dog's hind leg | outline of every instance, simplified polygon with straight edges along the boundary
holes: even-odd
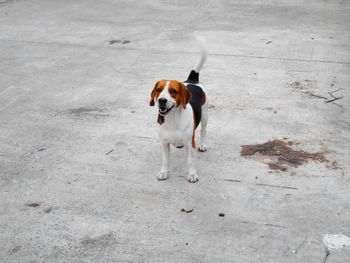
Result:
[[[199,179],[196,169],[194,165],[195,157],[195,150],[192,146],[192,143],[189,143],[189,144],[184,147],[186,147],[187,157],[187,166],[188,170],[187,175],[187,179],[190,183],[194,183],[198,181]]]
[[[207,151],[207,147],[206,140],[207,131],[208,115],[208,102],[206,99],[206,101],[202,106],[201,126],[200,137],[200,143],[198,149],[198,151],[203,152]]]

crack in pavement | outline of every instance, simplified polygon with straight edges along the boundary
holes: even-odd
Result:
[[[156,52],[160,53],[161,52],[169,54],[169,53],[176,54],[186,54],[197,55],[197,52],[185,51],[180,51],[156,49],[150,49],[138,48],[126,47],[120,48],[112,46],[87,45],[85,44],[75,44],[64,42],[60,43],[56,42],[29,41],[22,40],[4,39],[0,39],[0,42],[8,42],[21,43],[32,44],[51,45],[64,47],[65,46],[75,47],[96,48],[110,49],[119,50],[145,51],[150,52]],[[270,57],[264,56],[245,55],[235,54],[229,54],[211,53],[207,54],[211,56],[226,57],[239,57],[243,58],[264,59],[271,60],[294,61],[305,62],[318,63],[322,63],[339,64],[350,65],[350,62],[344,61],[322,60],[303,59],[291,58]]]

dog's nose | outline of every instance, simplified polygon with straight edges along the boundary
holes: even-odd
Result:
[[[158,101],[160,106],[161,104],[162,106],[166,105],[167,101],[167,99],[165,98],[160,98]]]

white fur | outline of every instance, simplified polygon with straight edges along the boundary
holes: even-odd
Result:
[[[205,46],[205,40],[204,38],[199,36],[195,36],[196,39],[199,45],[201,53],[201,57],[199,61],[195,67],[194,70],[199,73],[204,64],[206,60],[206,58],[208,53]]]
[[[199,179],[194,163],[195,155],[195,150],[192,146],[192,140],[194,121],[192,108],[190,104],[186,104],[186,109],[183,109],[182,105],[175,107],[164,117],[165,119],[164,123],[159,126],[159,135],[161,140],[162,150],[162,167],[157,176],[157,180],[164,180],[168,178],[169,172],[169,167],[170,145],[173,145],[179,147],[184,146],[187,154],[187,180],[193,183],[198,181]],[[208,117],[208,101],[202,106],[201,131],[200,143],[198,149],[200,151],[207,151],[206,140],[206,128]]]
[[[176,105],[176,101],[172,98],[168,91],[169,86],[170,82],[171,81],[167,81],[163,90],[160,94],[158,100],[161,98],[163,98],[167,99],[167,108],[171,108],[169,107]]]

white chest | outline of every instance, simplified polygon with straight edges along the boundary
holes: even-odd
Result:
[[[184,133],[178,130],[160,129],[159,135],[162,141],[164,141],[164,142],[178,146],[183,145],[188,141],[188,137],[191,135],[185,132],[186,133]]]
[[[171,115],[165,117],[164,123],[159,127],[159,135],[162,141],[166,143],[172,144],[176,146],[185,145],[191,141],[193,133],[193,115],[191,107],[187,107],[187,109],[182,111],[180,116],[179,112],[175,112]]]

